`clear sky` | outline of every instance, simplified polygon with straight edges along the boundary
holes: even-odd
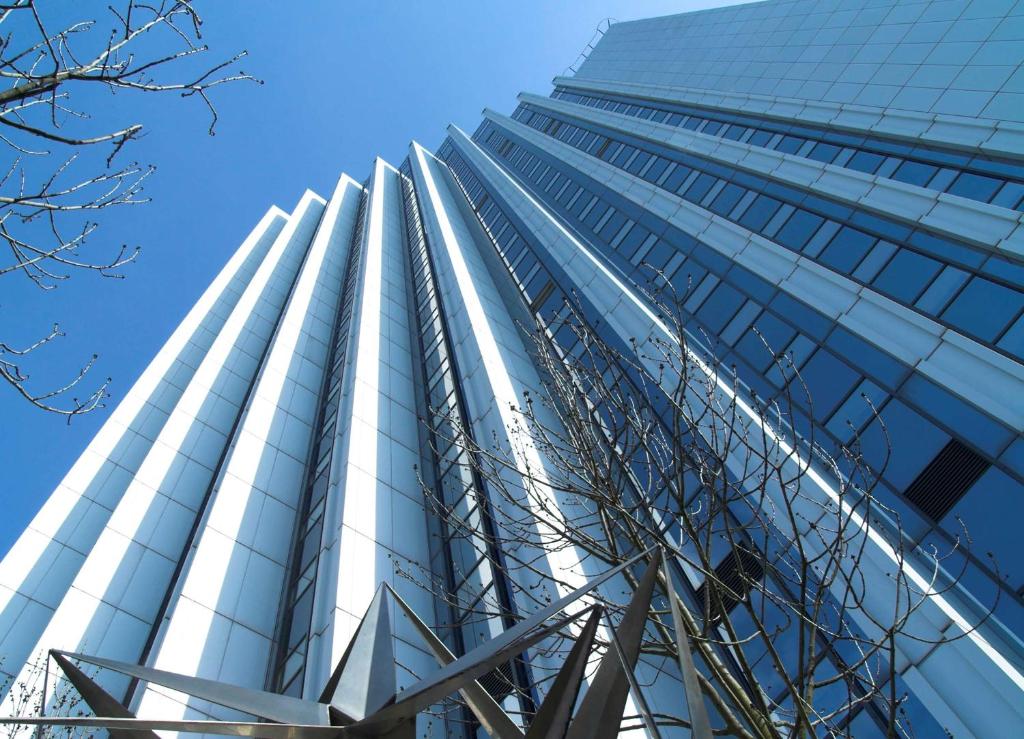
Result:
[[[244,48],[251,54],[241,67],[266,83],[222,88],[216,98],[220,116],[216,137],[206,135],[208,118],[197,100],[136,98],[117,102],[139,111],[149,133],[127,156],[159,167],[147,188],[152,204],[103,213],[101,233],[113,243],[140,244],[144,250],[123,281],[81,276],[45,294],[13,275],[4,280],[0,294],[0,336],[8,340],[41,336],[55,320],[69,336],[47,351],[45,367],[36,359],[34,380],[63,379],[94,352],[99,354],[95,378],[113,377],[108,407],[66,425],[62,419],[31,408],[5,387],[0,387],[3,442],[0,446],[0,554],[6,552],[130,386],[259,217],[273,203],[289,211],[307,187],[327,197],[342,170],[362,180],[377,154],[399,166],[412,139],[436,149],[449,122],[473,131],[485,106],[511,113],[518,92],[550,93],[550,80],[571,65],[604,17],[626,20],[731,4],[725,0],[493,0],[430,2],[407,0],[256,2],[197,2],[205,20],[203,40],[224,57]],[[104,15],[106,3],[96,3],[95,14]]]

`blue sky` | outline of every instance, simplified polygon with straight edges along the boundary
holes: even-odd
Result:
[[[204,40],[221,56],[246,48],[250,54],[241,67],[265,81],[263,86],[245,84],[222,88],[216,97],[220,118],[216,137],[207,136],[208,117],[198,101],[149,96],[96,101],[108,114],[133,109],[149,134],[126,155],[159,166],[146,189],[152,204],[103,213],[101,236],[113,243],[141,244],[143,252],[122,281],[80,275],[57,290],[42,293],[14,275],[6,277],[0,297],[0,338],[19,340],[40,336],[56,320],[69,335],[34,363],[34,378],[42,384],[64,378],[93,353],[99,354],[94,377],[113,377],[108,408],[66,424],[62,419],[33,409],[5,388],[0,388],[4,441],[0,448],[1,553],[6,552],[182,317],[256,221],[272,203],[289,211],[307,187],[327,196],[342,170],[362,180],[377,154],[399,165],[412,138],[436,149],[449,122],[474,130],[484,106],[510,113],[520,90],[548,94],[551,79],[574,61],[604,17],[626,20],[731,4],[722,0],[511,0],[431,2],[406,1],[257,3],[202,2]]]

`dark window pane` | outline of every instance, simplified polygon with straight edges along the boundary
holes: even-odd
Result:
[[[913,303],[938,272],[942,265],[937,261],[902,248],[893,258],[873,283],[874,287],[893,296],[906,303]]]
[[[693,202],[699,202],[707,193],[717,181],[717,178],[703,172],[690,186],[685,193],[683,197]]]
[[[756,370],[763,371],[771,362],[773,354],[781,352],[790,342],[796,333],[794,329],[771,314],[766,312],[759,317],[755,324],[756,332],[752,329],[746,333],[736,347],[740,354],[746,358]]]
[[[903,396],[920,408],[925,409],[942,424],[961,438],[992,456],[996,456],[1013,438],[1012,431],[938,385],[926,379],[917,372],[907,379],[902,389]]]
[[[860,379],[859,375],[840,361],[830,352],[823,348],[818,350],[804,366],[801,371],[801,376],[806,386],[806,396],[809,396],[815,418],[822,420],[827,419]],[[794,396],[802,405],[807,399],[798,380],[794,379]]]
[[[992,204],[1011,209],[1015,209],[1019,208],[1024,200],[1024,185],[1013,182],[1007,182],[991,202]]]
[[[820,257],[822,262],[847,275],[860,261],[875,242],[874,237],[860,231],[845,226],[840,229]]]
[[[892,399],[881,412],[880,419],[873,420],[861,436],[862,450],[865,459],[877,472],[885,463],[888,454],[889,460],[883,476],[896,488],[902,491],[913,481],[924,467],[949,440],[949,436],[899,401]]]
[[[1020,522],[1024,513],[1024,486],[997,469],[991,468],[979,479],[943,521],[951,532],[962,537],[962,528],[957,518],[961,519],[971,535],[982,538],[984,550],[992,552],[1003,574],[1008,575],[1011,583],[1018,586],[1024,574],[1020,556]]]
[[[756,232],[760,232],[776,212],[781,204],[779,200],[763,195],[759,195],[747,209],[739,221],[741,225],[750,230]]]
[[[703,304],[697,313],[698,317],[702,319],[712,332],[717,333],[722,329],[735,314],[744,299],[740,293],[729,285],[721,283]]]
[[[885,158],[884,156],[864,151],[858,151],[850,160],[846,166],[852,169],[870,174],[874,174]]]
[[[986,202],[992,197],[1003,182],[993,178],[975,174],[963,172],[959,176],[948,189],[948,193]]]
[[[1017,316],[1024,304],[1024,295],[1015,291],[975,276],[944,312],[942,317],[951,323],[986,341],[994,341],[1006,326]]]
[[[831,163],[839,152],[840,147],[822,142],[816,145],[807,155],[808,158],[818,161],[827,163]]]
[[[799,250],[803,248],[825,219],[806,211],[796,210],[776,236],[774,240],[794,250]]]
[[[803,138],[792,136],[785,136],[775,148],[776,150],[792,154],[797,152],[801,148],[805,141]]]
[[[911,184],[921,186],[925,186],[935,174],[937,170],[937,167],[919,162],[907,161],[903,162],[892,175],[892,179]]]
[[[844,328],[839,327],[830,334],[827,344],[854,366],[864,369],[872,378],[891,388],[895,388],[908,372],[908,368],[893,358]]]
[[[663,188],[672,192],[676,192],[677,188],[686,180],[692,171],[690,168],[677,164],[675,169],[669,174],[662,186]]]
[[[746,190],[734,184],[727,184],[715,198],[709,206],[710,210],[720,215],[725,216],[730,212],[744,195]]]

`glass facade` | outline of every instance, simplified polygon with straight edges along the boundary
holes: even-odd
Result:
[[[856,704],[830,730],[862,737],[886,732],[887,709],[896,699],[913,735],[985,736],[1024,722],[1024,574],[1016,534],[1024,503],[1024,10],[1012,2],[772,1],[611,26],[574,76],[557,78],[550,98],[524,94],[510,116],[488,110],[472,136],[453,127],[434,154],[414,143],[398,169],[378,159],[361,184],[344,175],[329,200],[308,192],[292,214],[270,211],[118,409],[0,569],[0,672],[24,681],[32,653],[53,648],[85,651],[315,700],[381,583],[394,588],[458,656],[484,644],[593,572],[575,549],[514,543],[501,484],[526,491],[536,483],[512,408],[538,393],[548,375],[529,338],[535,331],[562,364],[589,360],[596,375],[651,400],[651,426],[672,435],[673,392],[639,370],[637,346],[656,334],[666,294],[676,296],[685,343],[727,378],[730,391],[816,471],[811,498],[855,487],[864,468],[878,479],[872,494],[899,519],[867,517],[868,550],[885,565],[932,550],[949,552],[936,582],[955,572],[959,585],[929,595],[926,625],[961,637],[938,648],[910,648],[877,658],[893,671],[880,692],[868,684],[857,649],[820,634],[814,674],[822,693]],[[763,563],[783,547],[761,542],[738,504],[707,515],[742,536],[738,548],[715,545],[703,571],[673,557],[670,571],[686,607],[707,615],[710,572],[733,588],[720,607],[743,629],[747,604],[766,614],[775,644],[716,645],[694,659],[705,676],[715,664],[756,679],[709,709],[716,728],[742,695],[793,712],[797,636],[773,598],[798,599],[793,579]],[[688,470],[682,483],[629,458],[614,465],[639,526],[670,532],[686,557],[698,558],[680,523],[660,515],[674,485],[683,485],[693,506],[712,483]],[[565,655],[543,647],[511,660],[479,679],[484,690],[525,730]],[[398,689],[405,690],[438,666],[406,619],[392,611]],[[637,668],[643,698],[655,713],[677,704],[682,677],[672,655],[656,655]],[[467,704],[447,699],[420,718],[417,736],[484,736]],[[149,687],[114,682],[106,685],[144,715],[216,716],[215,706],[173,703]],[[598,401],[586,407],[595,429],[617,428],[615,404]],[[480,473],[498,448],[514,449],[513,461],[492,479]],[[612,355],[596,359],[576,319],[588,322]],[[611,525],[603,533],[622,552],[637,552],[637,544]],[[722,473],[738,489],[747,483],[739,466]],[[699,454],[707,439],[688,429],[686,443]],[[689,735],[680,723],[664,735]]]

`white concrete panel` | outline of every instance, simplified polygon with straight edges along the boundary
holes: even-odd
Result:
[[[311,633],[317,635],[310,648],[304,687],[307,696],[319,693],[381,582],[399,583],[396,568],[420,571],[429,566],[426,519],[419,484],[400,467],[406,463],[418,463],[419,427],[413,411],[415,369],[410,355],[408,284],[405,251],[403,207],[399,172],[378,158],[371,175],[362,248],[336,435],[333,450],[322,546],[313,611]],[[428,656],[415,657],[410,666],[422,673],[433,665]]]
[[[54,607],[74,578],[78,569],[123,494],[170,410],[191,377],[264,257],[286,224],[287,216],[276,207],[270,209],[238,248],[121,401],[22,536],[38,542],[37,533],[43,533],[46,542],[31,552],[17,542],[0,564],[0,583],[31,597],[45,577],[50,609]],[[49,619],[39,616],[19,630],[23,640],[6,639],[0,653],[0,662],[9,665],[22,663]],[[60,562],[59,574],[46,564],[47,558]]]
[[[245,679],[237,683],[262,689],[270,665],[271,645],[285,581],[285,564],[301,483],[290,489],[271,489],[268,485],[276,459],[286,454],[299,466],[307,460],[317,405],[300,403],[301,416],[291,404],[301,365],[311,360],[302,350],[308,348],[315,352],[316,389],[322,381],[325,357],[321,347],[328,341],[338,306],[340,281],[352,233],[361,187],[344,174],[320,219],[310,220],[305,232],[296,236],[309,246],[238,429],[234,445],[226,457],[199,534],[182,574],[180,596],[191,604],[182,613],[175,607],[162,627],[163,635],[151,664],[162,669],[172,659],[179,671],[198,675],[207,664],[222,661]],[[252,665],[255,655],[263,656],[262,664],[238,673],[236,660],[221,654],[223,643],[216,630],[224,618],[231,624],[232,643],[249,645],[251,652],[243,661]],[[149,689],[139,703],[140,716],[165,707],[157,697],[151,705]],[[213,612],[200,620],[214,630],[187,627],[199,608]],[[265,539],[258,535],[262,525],[272,521],[278,533]],[[193,664],[183,666],[182,651],[195,655]],[[305,341],[310,332],[315,332],[318,342]],[[179,703],[177,715],[185,716],[185,707]],[[281,434],[271,434],[274,426],[281,426]],[[181,619],[187,620],[180,629],[175,624]],[[204,711],[194,700],[190,705]]]
[[[125,590],[143,549],[169,560],[172,572],[197,514],[197,509],[228,437],[205,424],[212,388],[229,386],[224,377],[243,386],[237,402],[241,401],[248,381],[227,368],[232,358],[244,352],[238,345],[246,331],[254,331],[251,317],[258,306],[267,311],[293,280],[309,244],[309,240],[322,211],[322,200],[308,192],[248,281],[161,432],[148,450],[141,450],[138,471],[121,498],[52,619],[26,652],[55,648],[95,650],[103,646],[95,634],[103,632],[117,613],[125,613],[120,602],[128,596]],[[137,619],[144,626],[126,632],[117,647],[137,660],[150,627]],[[182,489],[176,461],[185,457],[197,462],[201,471],[191,478],[194,488]],[[141,480],[159,481],[158,488],[147,485]],[[146,587],[162,587],[158,581],[151,580]],[[161,584],[164,592],[172,584],[167,579]],[[171,486],[167,483],[176,476],[178,480]]]

